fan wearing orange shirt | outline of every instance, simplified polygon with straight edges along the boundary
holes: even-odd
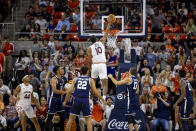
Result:
[[[0,74],[5,71],[5,55],[4,54],[0,52]]]
[[[156,85],[151,88],[150,92],[150,96],[153,97],[152,102],[152,104],[155,104],[156,100],[154,96],[156,92],[157,93],[163,93],[167,92],[167,91],[166,87],[161,84],[162,82],[161,83],[161,78],[157,78],[156,83]]]
[[[82,49],[80,49],[76,57],[73,61],[73,63],[74,69],[79,70],[80,70],[81,67],[86,65],[87,67],[88,63],[88,58],[89,57],[85,56],[84,50]]]

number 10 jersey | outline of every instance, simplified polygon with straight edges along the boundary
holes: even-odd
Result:
[[[96,42],[92,45],[90,47],[92,51],[92,63],[100,63],[98,62],[102,63],[105,63],[106,62],[105,49],[105,48],[101,41],[98,41]]]

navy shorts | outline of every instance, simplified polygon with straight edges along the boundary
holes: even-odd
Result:
[[[192,109],[193,105],[193,103],[188,102],[187,99],[185,99],[181,102],[180,109],[180,114],[181,118],[185,119],[189,119]]]
[[[138,110],[140,110],[139,100],[138,96],[136,96],[132,98],[129,98],[127,107],[127,111],[126,115],[135,115]]]
[[[60,98],[52,97],[49,103],[49,109],[48,114],[55,114],[55,113],[64,111],[64,106],[63,108],[62,102]]]
[[[74,102],[71,109],[70,114],[77,115],[77,116],[82,115],[80,116],[86,117],[91,116],[91,112],[90,107],[89,98],[76,98],[75,97]]]

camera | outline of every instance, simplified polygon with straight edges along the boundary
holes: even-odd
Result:
[[[96,104],[97,104],[98,98],[99,97],[94,96],[93,99],[93,103]]]
[[[158,98],[160,95],[159,91],[158,93],[157,91],[154,95],[155,98]]]

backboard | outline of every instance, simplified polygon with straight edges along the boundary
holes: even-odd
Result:
[[[147,32],[146,25],[146,0],[80,0],[80,17],[79,32],[79,36],[85,38],[87,38],[93,35],[94,35],[98,37],[102,37],[104,33],[103,30],[105,30],[107,26],[107,17],[109,14],[113,14],[117,17],[116,21],[111,27],[112,30],[120,30],[120,34],[118,36],[119,38],[138,37],[143,37],[145,36]]]

